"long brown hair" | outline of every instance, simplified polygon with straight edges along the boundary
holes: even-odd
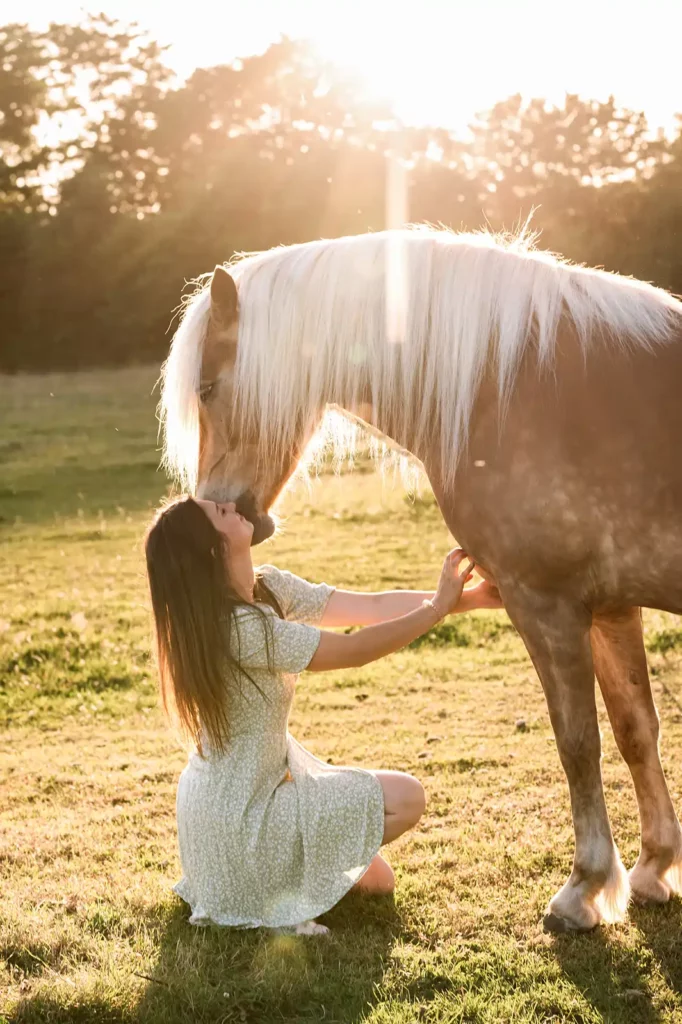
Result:
[[[161,700],[166,714],[185,740],[191,740],[202,757],[202,730],[212,749],[221,752],[225,750],[229,737],[229,696],[233,686],[241,687],[243,676],[259,689],[230,648],[231,627],[237,607],[247,605],[262,616],[269,662],[270,658],[267,614],[241,598],[230,579],[224,556],[227,542],[198,504],[188,495],[167,503],[158,511],[145,536],[145,551],[153,614]],[[262,578],[256,576],[253,599],[268,604],[282,617],[282,610]]]

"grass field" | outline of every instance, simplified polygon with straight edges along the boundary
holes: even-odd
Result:
[[[300,677],[291,731],[319,756],[339,762],[412,771],[423,780],[430,803],[420,828],[388,849],[398,878],[395,899],[347,898],[324,918],[332,934],[325,940],[189,927],[186,907],[169,889],[179,875],[174,816],[175,781],[185,761],[157,707],[141,546],[142,527],[168,483],[157,470],[154,371],[136,370],[0,380],[0,720],[0,1022],[65,1022],[411,1024],[522,1022],[682,1022],[682,902],[659,909],[632,908],[628,922],[581,937],[543,935],[542,909],[571,869],[572,841],[568,796],[540,688],[523,648],[503,613],[476,613],[414,648],[360,670]],[[309,491],[301,484],[283,500],[284,530],[262,550],[262,560],[350,588],[431,587],[451,541],[426,486],[416,500],[363,465],[352,475],[322,474]],[[647,612],[647,637],[663,736],[663,760],[678,808],[682,803],[682,692],[678,625],[672,617]],[[603,713],[605,787],[615,833],[626,865],[637,858],[638,830],[633,791]]]

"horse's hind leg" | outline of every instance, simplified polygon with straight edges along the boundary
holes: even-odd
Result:
[[[652,695],[646,660],[639,609],[631,608],[617,614],[594,616],[591,637],[595,669],[618,746],[631,772],[636,792],[641,822],[641,853],[630,877],[634,897],[645,901],[666,902],[672,893],[682,890],[682,832],[672,804],[660,760],[658,747],[659,723]]]
[[[590,646],[591,617],[584,609],[556,596],[533,592],[510,581],[505,585],[500,580],[500,590],[511,618],[524,640],[542,682],[561,760],[568,780],[576,842],[573,869],[569,879],[549,904],[544,927],[556,931],[591,929],[602,920],[613,921],[623,917],[629,897],[628,881],[613,840],[605,803],[601,775],[601,746],[595,699],[594,671]]]

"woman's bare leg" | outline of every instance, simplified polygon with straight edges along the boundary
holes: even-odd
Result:
[[[426,806],[426,796],[422,785],[414,776],[397,771],[382,770],[373,772],[381,784],[384,798],[384,833],[382,845],[389,843],[408,830],[416,825],[423,814]],[[380,854],[376,854],[365,873],[351,889],[366,894],[388,895],[394,891],[395,879],[392,868]],[[328,933],[328,928],[313,921],[308,921],[296,926],[296,934],[319,935]],[[284,932],[288,929],[277,929]]]
[[[384,798],[384,833],[382,845],[389,843],[414,826],[422,816],[426,805],[425,792],[420,782],[414,777],[406,773],[387,770],[372,771],[381,784]],[[392,868],[381,855],[377,853],[365,873],[353,887],[353,891],[376,894],[391,894],[395,887],[395,878]]]
[[[384,800],[384,833],[382,844],[390,843],[406,831],[415,826],[422,816],[426,806],[426,797],[422,784],[414,777],[404,772],[379,770],[372,772],[382,785]]]
[[[367,870],[353,887],[353,891],[362,892],[366,894],[376,894],[383,895],[393,893],[395,886],[395,878],[392,868],[380,854],[376,854]]]

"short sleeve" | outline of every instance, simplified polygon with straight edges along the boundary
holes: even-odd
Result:
[[[265,582],[272,590],[279,602],[285,618],[301,623],[315,625],[319,623],[331,595],[335,588],[325,583],[313,584],[288,571],[279,569],[273,565],[265,564],[259,570]]]
[[[271,670],[284,673],[299,673],[306,669],[315,654],[320,641],[321,631],[315,627],[282,619],[268,608],[262,615],[256,610],[241,607],[236,610],[230,635],[231,653],[245,670]],[[270,663],[268,659],[268,642],[270,650]]]

